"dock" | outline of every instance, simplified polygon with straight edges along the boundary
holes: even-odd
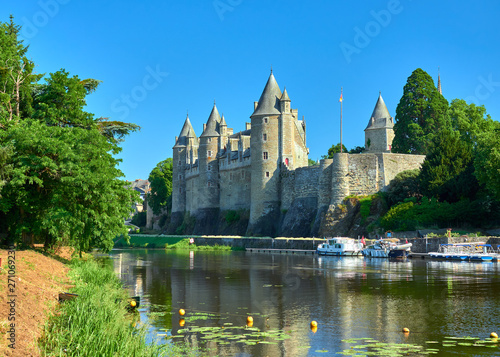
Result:
[[[429,259],[431,258],[428,253],[415,253],[413,252],[409,254],[409,257],[415,259]]]
[[[259,248],[245,248],[245,250],[250,252],[252,253],[256,252],[261,253],[274,253],[283,254],[281,253],[288,254],[313,254],[313,256],[316,252],[315,250],[311,250],[291,249],[279,249]]]

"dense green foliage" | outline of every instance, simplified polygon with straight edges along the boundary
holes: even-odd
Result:
[[[401,172],[390,182],[384,195],[389,206],[392,206],[409,198],[415,197],[416,199],[421,197],[420,191],[421,192],[419,179],[420,169],[414,169]]]
[[[23,242],[29,244],[38,241],[49,247],[59,243],[73,246],[80,252],[96,248],[110,250],[117,235],[126,233],[124,219],[130,212],[136,194],[119,179],[123,174],[117,169],[118,160],[113,156],[121,150],[117,143],[129,131],[139,129],[135,124],[115,124],[112,128],[103,126],[104,119],[94,119],[94,115],[85,111],[86,96],[95,91],[100,81],[92,79],[81,80],[76,76],[71,76],[63,69],[48,76],[42,84],[38,83],[42,76],[32,74],[34,63],[26,59],[27,49],[18,38],[19,28],[11,19],[10,23],[0,23],[0,184],[2,229],[10,242]]]
[[[95,261],[77,261],[72,264],[70,274],[75,284],[73,291],[78,297],[62,304],[58,313],[51,318],[43,336],[40,340],[41,348],[44,356],[169,356],[194,356],[199,354],[188,349],[171,344],[160,346],[153,344],[146,344],[146,329],[137,330],[126,316],[127,297],[119,280],[111,269],[100,267]]]
[[[419,67],[411,75],[408,79],[403,91],[403,95],[396,109],[396,115],[394,128],[395,136],[392,146],[392,151],[398,153],[421,154],[427,154],[429,145],[433,140],[435,135],[444,127],[448,125],[446,113],[448,106],[448,102],[437,90],[431,77]]]
[[[398,106],[393,151],[407,153],[423,153],[427,155],[421,170],[400,173],[390,184],[384,194],[390,209],[380,222],[384,229],[407,230],[432,226],[486,226],[500,223],[500,145],[498,141],[500,123],[491,119],[484,107],[466,103],[464,100],[454,99],[447,108],[447,102],[436,90],[431,78],[418,68],[409,78],[404,90],[404,94]]]
[[[131,222],[134,225],[140,227],[145,227],[147,223],[147,212],[145,211],[141,211],[143,212],[138,212],[132,217]]]
[[[155,215],[159,215],[166,207],[169,212],[171,210],[172,202],[172,186],[173,164],[172,158],[168,158],[160,162],[159,162],[151,172],[148,179],[150,183],[151,192],[147,194],[146,199],[148,207],[152,209]]]

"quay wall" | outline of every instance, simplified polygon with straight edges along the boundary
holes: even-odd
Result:
[[[324,242],[324,239],[316,238],[289,238],[285,237],[271,238],[232,237],[216,236],[193,236],[196,245],[218,245],[229,246],[237,248],[251,248],[274,249],[288,249],[315,250],[318,244]],[[425,253],[438,251],[440,244],[475,242],[485,242],[492,245],[496,251],[500,246],[500,237],[476,237],[472,238],[462,237],[455,237],[449,238],[446,237],[442,238],[408,238],[408,242],[412,244],[412,252],[417,253]],[[400,241],[405,242],[404,238]]]

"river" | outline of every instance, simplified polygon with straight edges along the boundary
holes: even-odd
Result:
[[[378,352],[380,356],[387,356],[389,351],[416,356],[500,356],[500,346],[487,339],[492,331],[500,334],[500,272],[498,263],[448,262],[425,260],[390,261],[382,258],[334,257],[319,257],[315,255],[280,254],[237,252],[202,252],[150,250],[113,250],[113,267],[132,295],[141,295],[140,318],[149,328],[149,340],[158,343],[175,343],[179,341],[209,350],[207,354],[217,356],[317,356],[337,355],[341,352],[362,355],[363,351]],[[247,316],[253,317],[253,325],[247,326]],[[311,327],[311,321],[317,321],[317,329]],[[178,311],[182,308],[187,312],[181,317]],[[403,328],[408,328],[411,333],[402,333]]]

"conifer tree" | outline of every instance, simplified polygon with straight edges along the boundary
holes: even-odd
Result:
[[[400,153],[419,154],[427,154],[431,143],[437,133],[441,130],[449,125],[446,116],[448,106],[448,102],[437,90],[431,77],[422,69],[418,68],[410,75],[404,88],[403,95],[396,109],[396,115],[394,129],[395,136],[392,146],[392,152]]]

